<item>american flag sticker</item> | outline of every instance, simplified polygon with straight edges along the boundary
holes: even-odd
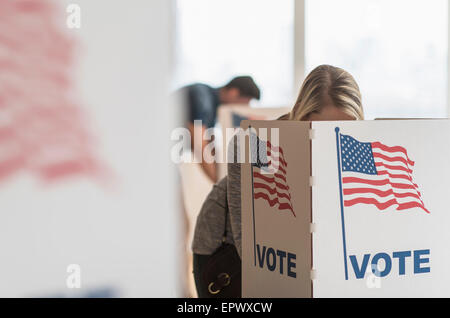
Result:
[[[287,211],[296,217],[292,203],[290,189],[287,180],[287,172],[288,164],[285,158],[283,149],[278,146],[274,146],[268,141],[261,140],[253,131],[250,135],[250,143],[252,167],[253,196],[254,200],[259,199],[265,200],[270,207],[274,207],[281,211]]]
[[[414,208],[419,208],[427,213],[431,212],[425,207],[419,187],[413,180],[413,173],[414,161],[411,160],[406,149],[400,146],[388,146],[378,141],[370,142],[361,142],[348,135],[340,134],[340,144],[342,175],[342,182],[344,201],[344,207],[348,207],[360,204],[368,204],[376,206],[380,210],[385,210],[392,207],[399,211]]]
[[[351,136],[340,133],[340,127],[335,128],[336,136],[337,158],[339,184],[344,262],[345,280],[348,280],[347,247],[346,240],[345,217],[344,211],[345,207],[350,207],[361,204],[375,206],[378,210],[383,211],[394,206],[396,211],[403,211],[414,208],[418,208],[429,214],[429,210],[425,207],[419,187],[413,180],[413,168],[415,163],[410,158],[406,148],[399,146],[388,146],[378,141],[368,142],[361,142]]]

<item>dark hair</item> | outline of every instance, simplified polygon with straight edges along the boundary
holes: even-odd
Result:
[[[248,76],[240,76],[233,78],[229,83],[224,86],[226,89],[233,88],[237,88],[239,91],[241,96],[254,98],[258,100],[260,99],[260,90],[254,81],[252,77]]]

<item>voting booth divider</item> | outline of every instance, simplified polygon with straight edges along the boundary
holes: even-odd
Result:
[[[241,126],[246,133],[240,150],[245,153],[245,161],[241,166],[242,204],[242,297],[450,297],[450,274],[449,270],[450,258],[450,213],[447,201],[450,196],[450,122],[446,120],[389,120],[380,121],[306,122],[282,121],[242,121]]]

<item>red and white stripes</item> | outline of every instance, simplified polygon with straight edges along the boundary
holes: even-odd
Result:
[[[352,206],[358,203],[375,205],[378,209],[383,210],[391,206],[396,206],[396,210],[403,210],[415,207],[421,208],[429,214],[429,210],[425,207],[418,185],[414,182],[412,177],[414,162],[408,157],[407,150],[401,146],[390,147],[378,142],[371,142],[373,156],[377,173],[376,175],[364,174],[351,171],[344,171],[342,176],[344,200],[344,206]]]

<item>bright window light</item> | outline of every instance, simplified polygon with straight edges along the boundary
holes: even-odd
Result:
[[[319,64],[330,64],[344,68],[354,76],[359,85],[363,96],[366,118],[370,119],[378,117],[447,117],[447,53],[448,41],[447,28],[448,12],[446,0],[427,1],[423,0],[306,0],[306,67],[307,73]]]

